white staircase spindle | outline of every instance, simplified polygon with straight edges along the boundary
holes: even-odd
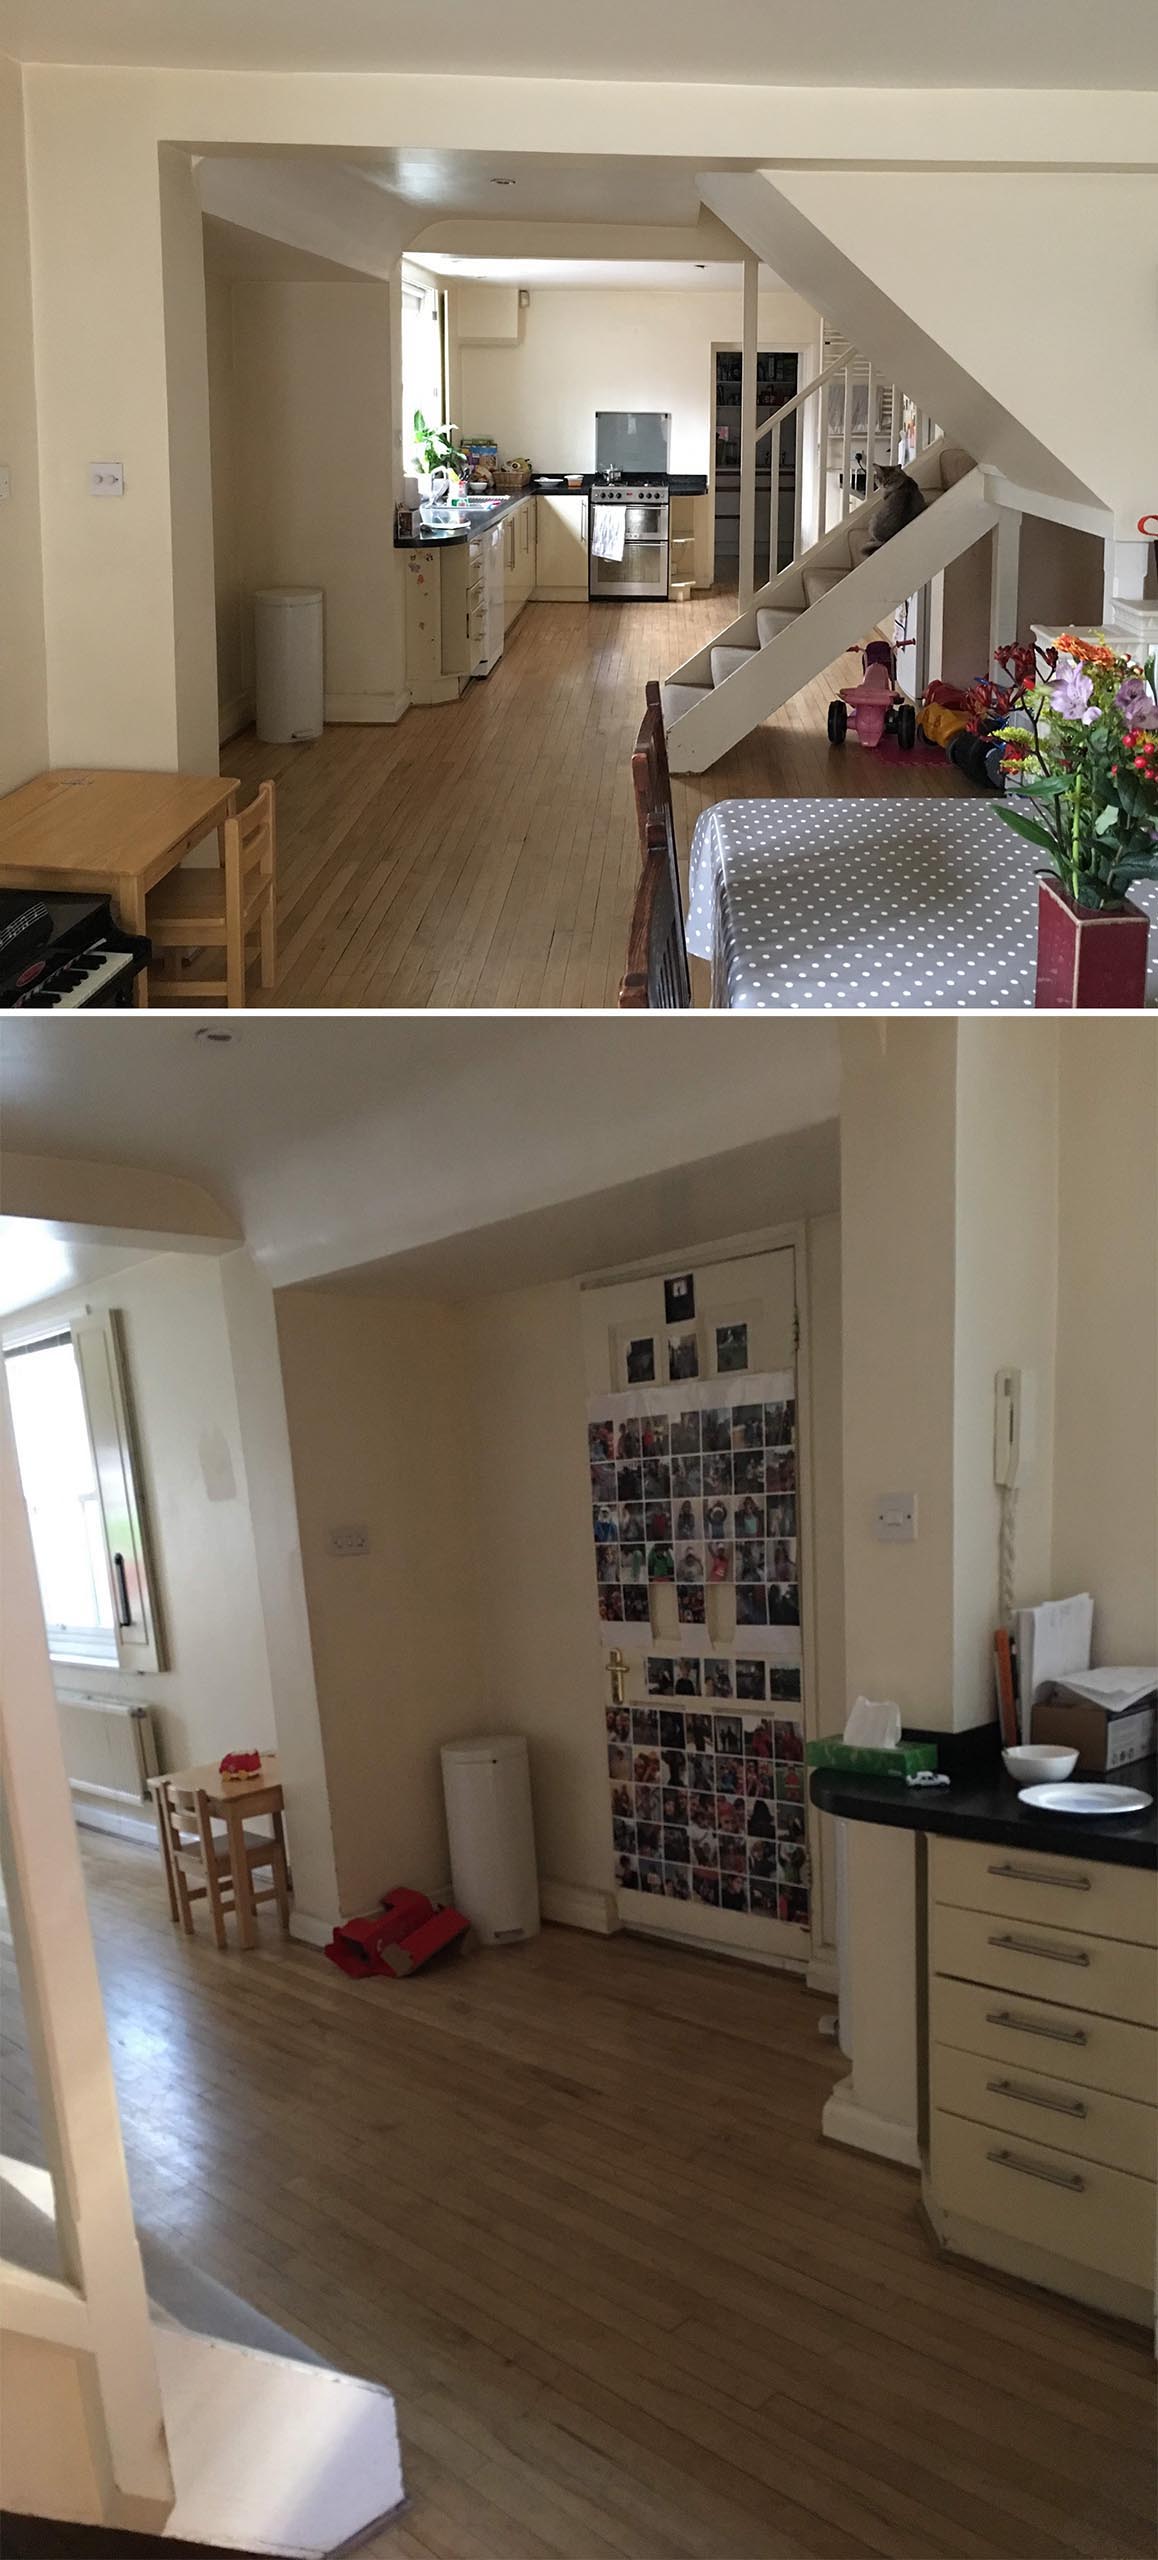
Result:
[[[868,370],[866,416],[867,424],[865,497],[873,497],[876,487],[876,380],[874,367],[870,359]]]
[[[903,420],[903,403],[899,400],[898,387],[895,381],[890,388],[890,442],[889,459],[891,464],[899,464],[901,459],[901,432],[898,422],[899,418]]]
[[[803,468],[804,440],[802,430],[804,411],[798,407],[793,423],[795,451],[794,523],[792,557],[794,561],[801,556],[803,549]]]
[[[842,458],[842,521],[849,515],[851,506],[851,463],[852,441],[853,367],[850,361],[844,368],[843,449]]]
[[[768,576],[770,581],[779,573],[779,516],[781,433],[779,413],[774,416],[770,432],[770,522]]]
[[[827,461],[824,432],[824,394],[818,396],[819,413],[817,447],[820,462],[817,513],[817,539],[822,540],[827,529]],[[807,449],[808,438],[806,431],[802,438],[803,447]],[[806,414],[807,402],[801,418]]]
[[[739,602],[741,612],[750,607],[755,589],[755,483],[757,402],[758,294],[759,261],[751,252],[744,259],[742,313],[742,365],[740,431]]]

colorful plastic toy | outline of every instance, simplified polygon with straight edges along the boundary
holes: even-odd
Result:
[[[863,675],[859,686],[845,688],[829,705],[827,728],[829,743],[838,746],[845,744],[850,718],[862,747],[876,748],[887,733],[895,734],[900,748],[910,750],[916,741],[916,715],[914,707],[897,687],[895,658],[891,646],[883,640],[870,642],[862,654]]]

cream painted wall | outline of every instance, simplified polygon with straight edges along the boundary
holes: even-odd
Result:
[[[956,1265],[954,1354],[953,1529],[953,1723],[960,1728],[989,1720],[994,1712],[992,1636],[998,1620],[998,1551],[1001,1500],[993,1481],[994,1375],[1000,1365],[1021,1367],[1034,1408],[1034,1425],[1016,1508],[1016,1601],[1026,1605],[1051,1595],[1051,1549],[1054,1469],[1053,1411],[1058,1249],[1058,1025],[1004,1017],[968,1020],[956,1026]]]
[[[174,1253],[147,1260],[85,1290],[84,1306],[119,1309],[160,1601],[167,1670],[138,1676],[96,1667],[56,1666],[57,1686],[147,1702],[155,1708],[163,1766],[180,1767],[216,1759],[228,1748],[275,1746],[275,1719],[255,1556],[250,1488],[246,1476],[220,1261],[215,1257]],[[55,1298],[41,1310],[23,1310],[6,1330],[25,1330],[39,1311],[49,1324],[80,1308]]]
[[[816,1600],[814,1682],[818,1730],[825,1734],[842,1730],[847,1711],[844,1610],[843,1402],[841,1288],[841,1224],[838,1212],[811,1220],[807,1234],[809,1324],[809,1374],[813,1475],[812,1550]],[[814,1926],[814,1944],[833,1949],[836,1938],[835,1859],[829,1817],[818,1817],[826,1836],[820,1864],[821,1902],[819,1931]]]
[[[847,1693],[896,1699],[913,1725],[952,1726],[953,1513],[952,1500],[955,1209],[956,1025],[904,1022],[847,1026],[842,1036],[842,1186],[845,1644]],[[918,1501],[918,1538],[913,1544],[883,1545],[873,1535],[875,1504],[881,1492],[913,1491]]]
[[[243,665],[242,634],[243,609],[239,567],[238,472],[232,286],[225,278],[206,274],[206,301],[218,699],[223,738],[245,723],[250,711]]]
[[[601,1707],[605,1677],[591,1585],[589,1488],[584,1432],[586,1401],[578,1283],[567,1282],[479,1301],[463,1310],[469,1358],[472,1436],[479,1491],[477,1519],[481,1674],[487,1721],[527,1732],[530,1744],[539,1874],[571,1886],[610,1892],[613,1873]]]
[[[1158,1063],[1152,1022],[1125,1017],[1062,1025],[1059,1104],[1058,1331],[1053,1569],[1056,1592],[1088,1588],[1096,1594],[1095,1651],[1102,1661],[1152,1662],[1158,1658]]]
[[[252,627],[249,600],[262,585],[319,584],[325,589],[325,685],[328,716],[337,719],[391,719],[405,706],[405,678],[401,594],[393,545],[394,490],[391,293],[385,284],[239,283],[233,286],[234,364],[234,434],[238,581],[241,594],[242,692],[252,685]]]
[[[597,408],[642,407],[672,411],[671,466],[675,471],[710,471],[715,406],[711,347],[740,343],[741,298],[739,289],[647,292],[631,289],[533,287],[517,345],[460,345],[455,415],[467,434],[494,433],[503,452],[526,454],[542,469],[590,469],[594,462],[594,416]],[[760,347],[816,353],[822,326],[815,312],[791,293],[767,293],[760,297]]]
[[[908,170],[904,221],[898,224],[893,175],[866,170],[776,171],[776,188],[920,330],[944,349],[983,392],[1036,437],[1092,495],[1113,510],[1120,538],[1133,536],[1138,516],[1154,508],[1154,422],[1158,412],[1158,331],[1154,326],[1154,240],[1158,209],[1158,174],[1152,140],[1142,164],[1128,170],[1125,154],[1100,170]],[[1034,291],[1019,298],[1016,327],[995,326],[986,297],[946,289],[968,242],[1054,243],[1055,253],[1034,258]],[[991,456],[967,435],[980,459]]]
[[[39,474],[33,351],[31,288],[22,88],[18,67],[0,54],[0,461],[11,473],[11,495],[0,503],[0,793],[45,767],[48,760]]]
[[[467,1365],[462,1323],[456,1311],[443,1305],[308,1291],[280,1292],[276,1310],[340,1905],[346,1914],[367,1910],[392,1883],[406,1882],[428,1892],[446,1884],[448,1872],[438,1746],[458,1733],[487,1729],[479,1662],[475,1588],[477,1547]],[[326,1548],[330,1529],[352,1523],[367,1526],[371,1550],[365,1557],[335,1558]],[[486,1502],[502,1512],[512,1483],[507,1456],[490,1450],[485,1481]]]
[[[197,733],[198,760],[214,755],[212,594],[178,650],[173,621],[174,568],[194,535],[209,559],[209,521],[184,529],[173,518],[208,503],[208,454],[195,455],[188,485],[170,479],[169,379],[187,380],[204,357],[171,219],[162,227],[158,151],[167,144],[259,154],[268,147],[346,152],[423,143],[448,150],[565,152],[631,154],[639,151],[638,90],[612,78],[581,82],[441,75],[297,75],[32,66],[26,76],[44,548],[50,751],[54,761],[169,765]],[[695,167],[767,157],[769,134],[790,135],[794,159],[886,169],[877,238],[897,237],[894,165],[918,162],[934,143],[941,162],[1041,170],[1154,164],[1152,102],[1141,95],[874,91],[871,129],[856,89],[779,90],[737,82],[651,86],[648,128]],[[87,461],[123,458],[127,496],[116,504],[87,497]],[[969,297],[944,295],[945,255],[937,251],[934,282],[939,315],[952,309],[955,343]],[[183,351],[163,311],[166,272],[176,262]],[[1023,332],[992,332],[973,302],[967,327],[1010,349]],[[1116,345],[1136,340],[1136,297],[1128,299]],[[905,250],[921,233],[908,187]],[[1082,404],[1092,437],[1106,404]],[[990,178],[981,178],[987,223],[995,201]],[[1145,420],[1147,408],[1124,400],[1116,406]],[[1119,245],[1112,232],[1102,246],[1111,265]],[[186,443],[203,435],[191,413]],[[863,227],[864,186],[853,179]]]

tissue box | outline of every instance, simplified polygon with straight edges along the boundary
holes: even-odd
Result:
[[[895,1777],[901,1781],[923,1770],[935,1770],[937,1765],[937,1746],[931,1743],[903,1742],[895,1747],[847,1744],[840,1735],[810,1741],[806,1748],[806,1760],[810,1766],[835,1768],[857,1773]]]

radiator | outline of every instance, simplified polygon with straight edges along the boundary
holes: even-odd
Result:
[[[160,1772],[151,1708],[74,1689],[59,1689],[57,1699],[65,1765],[74,1794],[108,1804],[109,1810],[130,1811],[149,1804],[147,1780]]]

